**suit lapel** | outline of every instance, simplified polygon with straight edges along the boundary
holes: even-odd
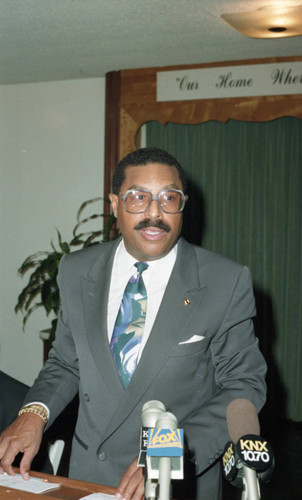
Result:
[[[82,277],[82,294],[88,343],[101,377],[107,386],[108,392],[109,390],[113,397],[120,399],[124,392],[123,388],[112,357],[108,340],[107,325],[107,315],[108,299],[112,266],[116,249],[120,240],[116,240],[112,245],[106,245],[100,256],[95,262],[88,275]]]
[[[190,329],[190,324],[194,311],[198,308],[206,290],[200,286],[196,260],[193,247],[184,240],[180,240],[177,259],[168,284],[158,313],[148,340],[139,363],[132,377],[131,381],[120,402],[108,426],[104,440],[109,437],[116,428],[120,426],[132,411],[135,406],[140,403],[145,393],[151,385],[164,365],[171,350]]]

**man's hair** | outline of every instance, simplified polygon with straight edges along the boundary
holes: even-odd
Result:
[[[112,182],[112,193],[119,194],[122,185],[125,179],[125,171],[127,167],[134,166],[140,166],[147,165],[151,163],[157,163],[173,167],[177,169],[183,188],[185,194],[187,187],[187,182],[186,175],[182,167],[174,157],[164,150],[152,147],[144,147],[146,148],[141,148],[134,151],[125,156],[118,164],[114,172]]]

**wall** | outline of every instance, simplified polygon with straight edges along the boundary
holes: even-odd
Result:
[[[64,239],[69,240],[75,223],[76,213],[82,202],[103,193],[104,151],[104,122],[105,78],[83,80],[0,86],[0,228],[1,240],[0,263],[0,370],[28,384],[32,383],[42,365],[42,342],[39,337],[39,331],[49,327],[50,321],[42,311],[36,311],[27,324],[25,331],[22,330],[22,314],[13,312],[17,297],[27,281],[17,274],[18,268],[27,256],[37,251],[50,249],[50,240],[56,241],[56,226],[60,231]]]

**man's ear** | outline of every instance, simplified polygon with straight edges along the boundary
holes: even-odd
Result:
[[[113,193],[109,193],[109,195],[108,195],[110,200],[113,213],[116,218],[117,218],[117,212],[119,200],[119,196],[118,195]]]

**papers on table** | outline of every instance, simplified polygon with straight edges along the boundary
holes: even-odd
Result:
[[[56,489],[58,489],[61,485],[58,483],[52,483],[40,478],[32,477],[27,481],[22,478],[21,474],[16,474],[15,476],[11,476],[5,473],[2,476],[0,473],[0,486],[4,487],[8,489],[16,489],[37,494],[39,494]],[[102,493],[93,493],[81,498],[80,500],[110,500],[115,499],[115,495],[106,494]]]
[[[43,479],[34,477],[30,477],[28,481],[23,479],[20,474],[16,474],[15,476],[11,476],[5,473],[2,476],[0,473],[0,486],[5,487],[9,489],[17,489],[28,492],[37,493],[41,493],[55,489],[59,488],[61,484],[55,483],[51,483]]]
[[[102,493],[94,493],[87,496],[81,498],[80,500],[111,500],[116,498],[115,495],[106,494]]]

